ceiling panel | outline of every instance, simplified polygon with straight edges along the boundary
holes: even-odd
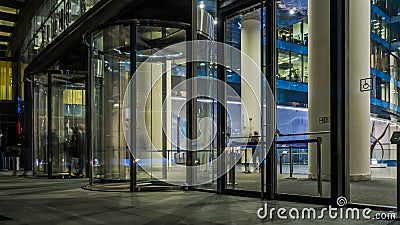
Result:
[[[24,6],[24,1],[12,0],[0,0],[0,6],[7,7],[15,9],[22,9]]]
[[[11,33],[13,33],[14,29],[13,26],[0,25],[0,32]]]
[[[16,26],[18,25],[17,22],[19,18],[19,12],[24,8],[25,2],[24,0],[0,0],[0,58],[3,58],[8,55],[6,51],[9,49],[10,41]]]

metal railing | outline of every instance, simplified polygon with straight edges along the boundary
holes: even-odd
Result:
[[[323,192],[322,187],[322,137],[318,137],[314,139],[299,140],[281,141],[277,141],[277,144],[282,144],[289,145],[289,149],[290,159],[290,178],[293,178],[293,146],[290,146],[290,145],[295,144],[299,144],[304,143],[302,144],[316,143],[317,145],[317,190],[320,197],[321,197]],[[278,129],[277,131],[277,135],[281,137],[306,136],[304,135],[316,135],[329,134],[332,132],[330,131],[308,132],[302,133],[286,134],[282,134]]]
[[[315,137],[317,138],[297,140],[275,141],[277,145],[288,145],[284,147],[289,149],[290,174],[289,179],[295,179],[293,176],[294,171],[293,162],[293,146],[297,144],[304,144],[317,143],[317,157],[316,161],[317,165],[317,190],[320,197],[323,193],[322,184],[322,137]],[[235,146],[237,147],[246,148],[244,155],[245,157],[245,171],[249,171],[249,167],[247,161],[247,152],[249,148],[257,147],[264,143],[260,142],[256,143],[246,142],[232,142],[239,145]],[[330,131],[310,132],[303,133],[283,134],[277,129],[276,135],[282,137],[289,137],[311,135],[317,135],[330,134]],[[235,168],[231,168],[229,174],[230,182],[234,188],[235,185]],[[254,137],[261,138],[263,136],[250,136],[248,137],[227,137],[230,139],[248,139]],[[280,165],[280,170],[282,173],[282,160],[280,160],[281,164]]]

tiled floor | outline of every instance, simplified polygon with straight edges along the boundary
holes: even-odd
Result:
[[[220,195],[193,191],[176,191],[148,192],[131,193],[123,192],[108,192],[86,191],[80,188],[89,182],[85,179],[77,180],[49,180],[41,178],[18,178],[6,176],[0,176],[0,224],[136,224],[247,224],[261,224],[265,223],[282,224],[395,224],[391,221],[361,220],[334,220],[330,219],[318,220],[280,220],[276,218],[272,221],[259,219],[256,212],[261,207],[266,203],[259,199]],[[269,201],[267,206],[272,207],[296,208],[313,207],[320,209],[325,206],[318,206],[287,202]]]

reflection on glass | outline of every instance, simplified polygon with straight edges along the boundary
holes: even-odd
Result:
[[[82,177],[86,175],[86,156],[87,152],[86,139],[86,104],[85,81],[86,77],[83,75],[69,74],[36,74],[32,75],[34,88],[34,110],[33,114],[34,118],[34,170],[37,175],[48,175],[52,177],[78,176]],[[51,110],[49,110],[49,101],[51,101]],[[49,137],[52,138],[49,144]],[[49,76],[51,80],[49,84]]]
[[[55,176],[60,175],[79,176],[83,177],[86,173],[86,126],[86,104],[85,81],[85,77],[81,75],[64,75],[52,74],[51,77],[52,84],[51,89],[51,110],[52,116],[51,139],[52,175]]]
[[[314,83],[310,83],[308,47],[316,43],[309,43],[309,32],[308,1],[303,1],[296,3],[285,1],[277,3],[278,57],[277,70],[277,88],[276,92],[277,112],[276,120],[279,132],[283,134],[295,134],[295,136],[288,137],[278,136],[276,149],[277,187],[278,193],[295,194],[300,195],[319,196],[317,177],[317,139],[322,137],[322,152],[329,152],[330,146],[330,134],[304,135],[304,133],[311,132],[329,131],[329,112],[320,109],[327,109],[329,104],[324,106],[324,101],[318,101],[317,94],[322,100],[322,96],[329,96],[329,91],[322,87],[320,80],[330,80],[322,72],[314,73],[313,79]],[[329,176],[329,154],[323,153],[323,176]],[[322,196],[330,196],[330,188],[329,177],[323,181]],[[325,122],[320,124],[314,117],[325,117]],[[314,60],[322,56],[315,56]]]
[[[227,96],[227,109],[230,113],[227,117],[227,146],[226,150],[228,153],[227,166],[234,166],[232,169],[228,168],[227,181],[228,189],[252,191],[261,191],[261,172],[259,165],[263,159],[261,157],[260,137],[261,133],[261,111],[257,109],[257,105],[261,103],[254,102],[253,97],[261,101],[261,86],[262,76],[258,77],[260,73],[249,69],[250,65],[245,65],[246,61],[237,56],[228,56],[228,65],[231,65],[233,70],[241,72],[237,79],[228,80],[230,86],[239,94],[241,99],[235,99],[234,96]],[[261,9],[256,10],[226,19],[226,43],[242,51],[255,61],[255,63],[261,67],[261,53],[262,55],[261,33]],[[228,79],[231,68],[227,68]],[[253,103],[248,107],[245,106],[250,102]]]
[[[107,55],[95,54],[93,59],[94,75],[94,98],[93,123],[94,129],[93,174],[94,178],[100,178],[106,180],[129,180],[129,152],[127,151],[126,144],[123,132],[122,113],[122,109],[124,94],[129,81],[130,66],[129,61],[130,57],[126,51],[129,51],[129,35],[130,30],[129,26],[123,26],[121,25],[107,28],[95,35],[93,40],[95,47],[101,51],[105,50],[109,51]],[[117,58],[118,51],[113,51],[113,49],[119,49],[123,51],[121,56]],[[120,38],[115,38],[113,34],[120,34]]]
[[[351,202],[390,206],[394,206],[397,204],[394,197],[398,194],[396,184],[398,175],[396,171],[398,165],[396,153],[396,145],[391,144],[390,139],[394,132],[399,130],[398,106],[400,102],[399,95],[399,60],[397,47],[392,47],[398,45],[400,38],[400,29],[397,25],[393,26],[391,19],[399,16],[399,8],[400,6],[398,1],[371,0],[371,18],[370,22],[371,32],[371,46],[370,50],[371,76],[373,80],[373,91],[371,91],[371,107],[370,105],[371,116],[369,126],[370,141],[369,145],[370,161],[370,177],[362,178],[360,182],[355,179],[351,179],[350,184]],[[368,50],[368,45],[361,48],[352,50],[352,54],[356,54]],[[350,159],[350,166],[357,166],[360,164]],[[351,92],[350,96],[356,95]]]
[[[46,175],[48,171],[48,159],[47,155],[48,151],[48,143],[47,139],[48,127],[48,75],[46,74],[36,75],[34,81],[34,97],[33,101],[34,117],[34,170],[37,175]]]

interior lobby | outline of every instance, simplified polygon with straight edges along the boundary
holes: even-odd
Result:
[[[398,161],[400,151],[400,0],[105,0],[0,0],[0,200],[0,224],[79,224],[83,223],[106,224],[122,223],[149,224],[245,224],[251,223],[396,224],[400,214],[400,186]],[[337,207],[341,213],[370,210],[373,219],[333,219],[330,210],[324,214],[324,207]],[[322,220],[291,218],[289,207],[320,210]],[[283,210],[269,211],[269,218],[261,218],[260,212],[267,212],[267,206],[287,209],[290,219],[282,219]]]

